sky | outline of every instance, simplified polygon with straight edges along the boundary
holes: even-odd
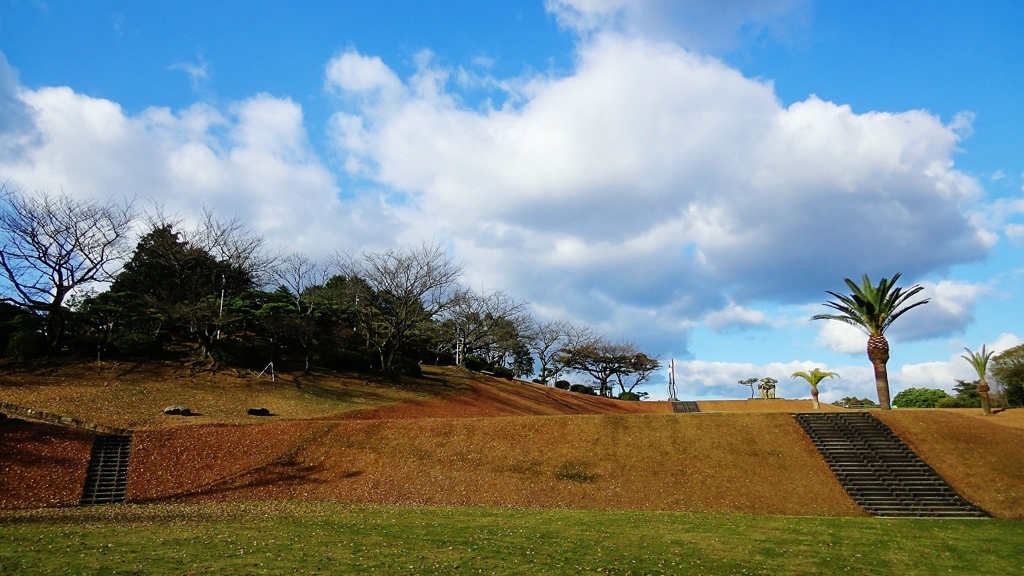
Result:
[[[567,0],[352,2],[152,2],[0,0],[0,181],[25,190],[50,190],[90,199],[137,198],[142,206],[194,219],[205,206],[242,219],[275,246],[321,258],[338,247],[354,252],[438,241],[466,265],[465,284],[483,290],[501,289],[530,303],[535,317],[585,322],[610,338],[631,340],[663,360],[675,359],[678,394],[682,399],[739,398],[749,395],[740,378],[771,376],[779,380],[779,396],[808,397],[808,389],[789,375],[818,366],[841,374],[821,385],[823,400],[875,396],[863,334],[836,322],[809,320],[846,278],[901,276],[902,286],[922,285],[929,301],[892,325],[889,370],[893,394],[907,387],[952,388],[956,379],[974,379],[963,348],[1003,350],[1024,342],[1024,106],[1024,5],[1019,2],[740,0],[710,3],[693,0]],[[666,397],[664,372],[645,389],[654,398]]]

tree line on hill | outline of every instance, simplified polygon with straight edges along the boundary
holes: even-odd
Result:
[[[526,303],[499,291],[474,291],[459,284],[464,268],[435,243],[354,254],[339,250],[322,262],[299,253],[275,254],[238,219],[223,220],[207,209],[197,226],[190,227],[157,211],[140,217],[132,202],[75,200],[65,194],[27,193],[5,185],[0,192],[0,352],[16,360],[66,354],[90,357],[152,358],[171,353],[192,355],[196,362],[259,369],[277,361],[308,371],[314,367],[353,371],[379,370],[389,374],[418,375],[421,363],[460,366],[510,378],[536,376],[535,382],[569,388],[562,376],[572,373],[592,377],[592,385],[577,385],[576,391],[637,400],[645,394],[636,391],[661,365],[630,342],[614,342],[585,327],[562,320],[540,321],[530,317]]]

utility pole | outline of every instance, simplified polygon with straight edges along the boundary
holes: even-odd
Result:
[[[674,367],[674,359],[670,359],[669,370],[669,383],[668,387],[669,397],[669,401],[678,401],[676,387]]]
[[[218,329],[216,335],[216,339],[219,340],[221,335],[221,319],[223,314],[223,310],[225,294],[226,279],[225,274],[222,273],[222,288],[220,300],[218,320]]]

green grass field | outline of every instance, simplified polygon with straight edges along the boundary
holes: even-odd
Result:
[[[0,512],[0,574],[357,574],[577,574],[1024,574],[1024,523],[994,520],[895,520],[706,514],[473,508],[416,508],[292,502],[224,505],[157,505]]]

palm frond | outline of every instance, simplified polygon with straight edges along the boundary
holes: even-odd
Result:
[[[823,379],[828,378],[839,377],[838,373],[826,371],[824,371],[818,368],[814,368],[808,372],[803,371],[799,371],[792,374],[790,378],[801,378],[806,380],[815,390],[817,386]]]
[[[895,320],[911,309],[929,302],[929,298],[907,305],[908,300],[924,289],[918,284],[906,290],[895,285],[902,274],[897,273],[891,278],[881,278],[876,286],[867,274],[862,275],[860,286],[848,277],[844,282],[850,290],[849,295],[825,291],[836,300],[823,304],[842,314],[822,314],[811,317],[815,320],[824,319],[841,321],[859,327],[868,334],[882,335]]]
[[[974,368],[980,379],[984,380],[987,372],[987,367],[989,360],[994,353],[993,351],[987,351],[984,344],[980,352],[976,353],[965,347],[968,355],[961,355],[961,357],[968,361]]]

